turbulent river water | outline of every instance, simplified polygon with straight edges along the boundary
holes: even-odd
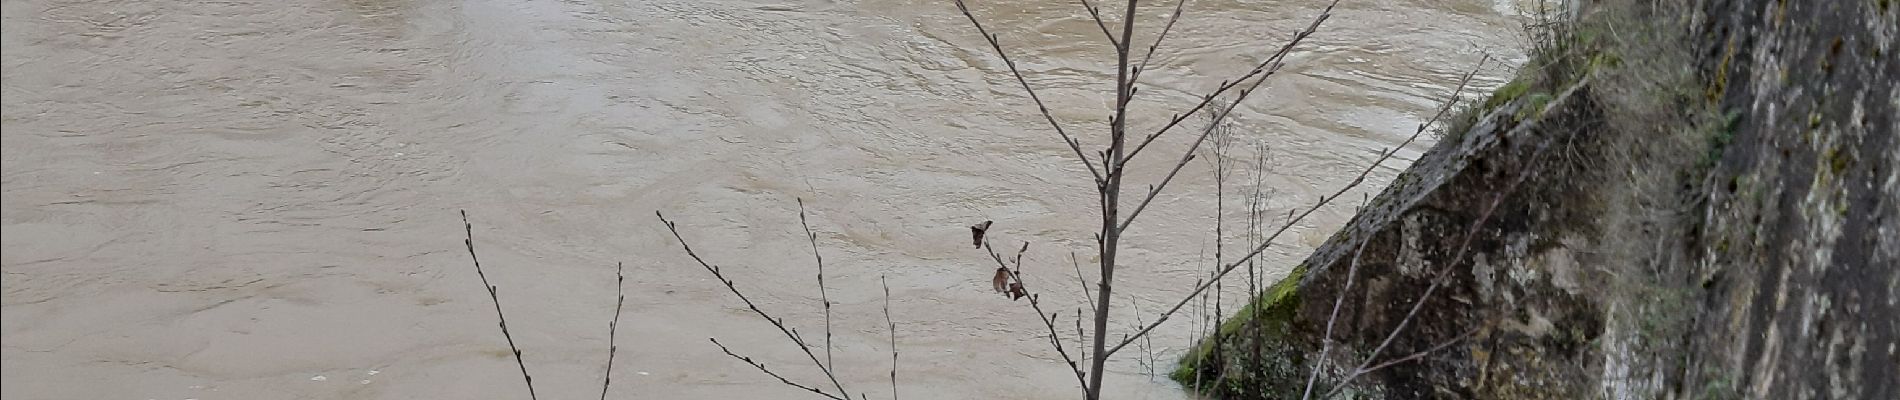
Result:
[[[852,391],[887,396],[890,358],[880,279],[888,279],[901,398],[1071,398],[1077,390],[1033,310],[990,292],[988,256],[969,247],[968,224],[994,219],[993,240],[1034,242],[1024,262],[1030,285],[1067,322],[1084,303],[1068,254],[1091,262],[1096,199],[1085,170],[1055,136],[998,59],[950,3],[938,0],[762,2],[740,0],[578,1],[526,0],[143,1],[9,0],[4,3],[4,390],[7,399],[524,398],[526,392],[466,250],[458,210],[467,209],[480,256],[543,399],[598,395],[615,301],[615,263],[626,263],[626,295],[611,396],[619,398],[800,398],[804,395],[722,353],[709,336],[803,383],[823,383],[807,359],[688,258],[653,215],[658,210],[758,303],[816,343],[824,327],[814,265],[798,220],[801,197],[825,261],[838,378]],[[1343,184],[1384,148],[1400,143],[1486,52],[1513,60],[1518,17],[1511,4],[1490,0],[1349,1],[1236,116],[1238,149],[1270,146],[1263,214],[1278,217]],[[1143,132],[1261,59],[1311,19],[1322,5],[1312,0],[1193,1],[1144,78],[1132,121]],[[1063,1],[980,1],[972,7],[1013,54],[1056,115],[1092,149],[1101,147],[1111,94],[1112,50],[1078,3]],[[1184,294],[1211,260],[1215,190],[1208,164],[1196,160],[1128,233],[1111,336],[1119,336]],[[1191,311],[1158,329],[1150,346],[1117,354],[1108,381],[1112,398],[1187,398],[1164,374],[1204,323]],[[1261,280],[1279,277],[1352,213],[1344,202],[1316,214],[1264,253]],[[1174,162],[1189,136],[1177,133],[1134,165],[1133,182],[1153,181]],[[1351,199],[1382,185],[1430,143],[1406,147]],[[1137,43],[1151,41],[1173,3],[1141,7]],[[1508,68],[1488,68],[1474,85],[1495,88]],[[1226,311],[1234,309],[1245,278],[1226,285]]]

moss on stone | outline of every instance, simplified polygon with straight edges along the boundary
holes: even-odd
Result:
[[[1555,98],[1548,93],[1539,92],[1526,96],[1524,106],[1516,112],[1515,117],[1517,121],[1524,121],[1541,117],[1543,110]]]
[[[1245,306],[1219,327],[1214,337],[1201,341],[1185,356],[1181,359],[1177,367],[1169,376],[1185,386],[1194,387],[1197,383],[1196,379],[1205,376],[1200,369],[1204,366],[1217,366],[1222,364],[1221,359],[1236,355],[1224,354],[1212,354],[1217,344],[1238,342],[1242,336],[1250,336],[1250,340],[1262,340],[1270,346],[1283,345],[1284,334],[1295,316],[1300,305],[1299,286],[1307,271],[1307,265],[1300,265],[1262,293],[1259,298]],[[1247,380],[1258,378],[1247,376],[1226,376],[1219,382],[1199,382],[1210,388],[1219,387],[1230,392],[1254,385]],[[1298,364],[1293,360],[1267,360],[1269,364],[1283,365]],[[1281,349],[1274,349],[1268,353],[1279,354]],[[1260,329],[1256,332],[1248,332],[1249,328]]]
[[[1481,113],[1490,111],[1509,103],[1528,92],[1532,86],[1530,80],[1524,77],[1520,77],[1494,91],[1490,98],[1485,101],[1484,106],[1480,109]]]

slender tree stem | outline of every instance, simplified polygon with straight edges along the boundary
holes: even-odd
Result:
[[[896,326],[891,316],[890,305],[890,290],[886,276],[880,275],[880,282],[882,286],[884,295],[884,305],[883,309],[889,335],[892,365],[890,374],[891,392],[891,396],[893,400],[898,400],[897,371],[897,366],[899,354],[895,334]]]
[[[797,202],[799,209],[799,217],[801,225],[811,246],[813,256],[816,261],[817,269],[817,281],[824,315],[825,353],[826,368],[835,368],[835,362],[833,358],[831,303],[828,299],[828,291],[825,284],[824,261],[816,241],[816,236],[811,229],[807,219],[807,214],[801,197]]]
[[[472,237],[472,225],[468,220],[466,211],[462,209],[461,214],[465,227],[465,243],[479,277],[491,298],[499,321],[499,326],[509,346],[528,389],[531,400],[538,399],[532,383],[532,378],[525,366],[521,352],[513,340],[498,297],[498,288],[490,283],[485,274],[477,257]]]
[[[1127,106],[1132,97],[1133,82],[1130,78],[1131,70],[1129,44],[1138,8],[1138,0],[1129,0],[1126,5],[1120,42],[1115,43],[1117,60],[1116,104],[1111,125],[1111,141],[1108,160],[1103,161],[1107,171],[1107,181],[1100,193],[1103,205],[1101,233],[1103,240],[1099,245],[1101,278],[1094,320],[1095,329],[1092,340],[1093,357],[1090,361],[1088,395],[1089,400],[1100,399],[1107,358],[1111,354],[1105,351],[1109,313],[1111,306],[1116,259],[1121,233],[1117,228],[1121,186],[1124,175],[1125,137],[1127,125]]]
[[[605,400],[611,384],[612,370],[617,349],[615,339],[617,335],[617,327],[624,304],[624,263],[616,262],[616,295],[617,301],[613,318],[609,325],[610,329],[609,344],[609,353],[603,378],[603,385],[600,398]]]

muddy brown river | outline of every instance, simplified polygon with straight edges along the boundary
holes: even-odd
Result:
[[[612,398],[807,398],[720,352],[708,336],[808,384],[822,380],[797,350],[688,258],[653,216],[663,210],[710,261],[722,265],[758,303],[814,338],[824,325],[810,251],[798,224],[797,198],[803,198],[825,259],[839,379],[854,392],[888,396],[889,358],[880,277],[890,282],[901,398],[1073,399],[1077,388],[1031,309],[990,292],[988,258],[969,247],[968,224],[993,219],[998,242],[1032,241],[1024,273],[1054,311],[1086,307],[1067,255],[1092,259],[1093,195],[1087,172],[1049,130],[996,57],[949,2],[932,0],[839,2],[469,0],[4,1],[4,209],[4,397],[8,399],[525,399],[526,392],[462,242],[459,208],[472,215],[476,243],[542,399],[597,397],[614,303],[614,264],[626,263],[626,296]],[[1279,216],[1343,184],[1380,149],[1400,143],[1486,51],[1514,62],[1518,14],[1507,1],[1346,1],[1322,30],[1290,57],[1288,67],[1236,113],[1239,143],[1270,145],[1264,214]],[[1316,14],[1319,1],[1194,1],[1146,74],[1132,121],[1144,131],[1266,55]],[[1071,130],[1101,144],[1111,95],[1111,49],[1074,1],[981,1],[974,5]],[[1211,259],[1215,190],[1208,165],[1196,161],[1125,238],[1114,336],[1183,295]],[[1155,332],[1152,347],[1117,354],[1107,378],[1111,399],[1187,398],[1165,375],[1204,320],[1187,312]],[[1350,203],[1320,211],[1265,253],[1261,280],[1279,277],[1350,215]],[[1156,179],[1188,141],[1176,134],[1135,166],[1134,181]],[[1137,43],[1149,41],[1173,3],[1143,6]],[[1375,190],[1430,144],[1421,142],[1372,175]],[[1509,70],[1484,69],[1474,85],[1495,88]],[[1234,309],[1244,280],[1228,284],[1226,311]],[[1228,221],[1245,221],[1231,202]]]

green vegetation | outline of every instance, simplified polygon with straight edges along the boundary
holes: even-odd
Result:
[[[1551,94],[1547,93],[1539,92],[1526,97],[1523,105],[1514,115],[1515,121],[1522,121],[1541,117],[1543,112],[1548,105],[1554,98]]]
[[[1292,321],[1301,302],[1298,292],[1299,285],[1307,270],[1306,265],[1301,265],[1263,292],[1261,297],[1245,306],[1234,315],[1247,318],[1231,318],[1221,324],[1217,331],[1216,338],[1229,338],[1234,337],[1258,321],[1257,329],[1266,335],[1265,340],[1278,341]],[[1194,386],[1196,377],[1201,375],[1201,363],[1216,359],[1208,357],[1218,341],[1210,340],[1199,343],[1180,362],[1176,370],[1170,373],[1170,377],[1186,386]],[[1252,318],[1258,314],[1258,320]]]

